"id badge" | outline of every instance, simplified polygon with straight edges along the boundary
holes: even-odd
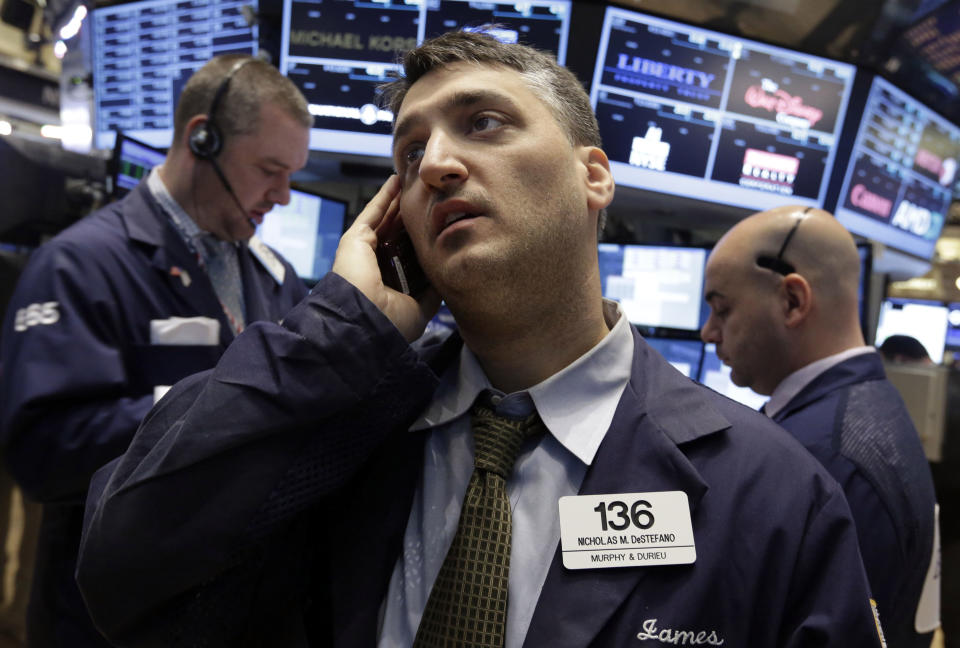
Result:
[[[687,564],[695,562],[696,554],[688,498],[684,491],[660,491],[660,492],[567,496],[559,499],[562,558],[566,569],[585,569]]]

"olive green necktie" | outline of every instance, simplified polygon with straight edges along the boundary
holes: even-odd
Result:
[[[524,439],[543,430],[543,424],[536,412],[523,419],[512,419],[498,415],[487,407],[475,405],[471,411],[475,451],[475,466],[464,499],[457,531],[428,599],[413,648],[503,648],[505,635],[511,538],[511,513],[506,484]]]

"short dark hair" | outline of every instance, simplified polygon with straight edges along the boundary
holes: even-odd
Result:
[[[428,40],[402,57],[404,75],[381,86],[382,102],[396,116],[410,87],[430,71],[460,62],[502,66],[518,71],[531,89],[549,108],[574,145],[601,146],[598,124],[583,86],[574,74],[556,62],[552,55],[522,44],[500,42],[484,31],[492,26],[484,26],[473,32],[459,31],[449,32]]]
[[[174,142],[180,142],[187,124],[194,116],[207,113],[210,109],[215,94],[235,64],[245,59],[251,60],[237,70],[217,108],[216,123],[224,136],[254,133],[259,126],[260,108],[267,103],[274,103],[306,127],[312,126],[313,122],[306,100],[296,86],[276,68],[266,62],[247,55],[231,54],[213,58],[191,76],[179,97],[174,118]]]
[[[557,63],[553,55],[523,44],[503,43],[487,33],[495,25],[486,25],[474,31],[452,31],[425,41],[418,47],[405,53],[402,60],[404,75],[379,87],[381,105],[390,109],[394,115],[394,123],[407,92],[421,78],[432,71],[456,63],[471,63],[485,65],[498,65],[517,71],[526,82],[531,90],[550,110],[572,144],[578,146],[602,146],[598,123],[583,85],[571,71]],[[600,209],[598,213],[597,231],[599,239],[606,221],[606,209]]]
[[[886,338],[880,346],[879,349],[884,358],[889,361],[929,361],[930,357],[926,349],[920,341],[911,336],[900,334],[895,334]]]

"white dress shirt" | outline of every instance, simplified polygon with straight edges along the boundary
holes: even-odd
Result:
[[[528,390],[507,395],[492,389],[474,354],[464,345],[458,361],[445,372],[433,400],[410,430],[431,429],[424,451],[424,466],[405,531],[403,551],[394,569],[383,608],[378,648],[409,648],[413,643],[429,594],[457,529],[462,501],[473,470],[473,447],[469,410],[482,390],[492,390],[497,412],[517,416],[536,409],[550,434],[522,448],[508,483],[513,529],[508,590],[508,606],[505,648],[521,648],[560,538],[558,498],[576,494],[610,425],[631,373],[634,344],[630,325],[615,302],[604,301],[604,314],[610,331],[601,342],[564,369]]]
[[[780,411],[804,388],[817,377],[834,366],[855,356],[876,351],[873,346],[858,346],[818,360],[792,373],[782,380],[775,389],[762,411],[772,419]]]

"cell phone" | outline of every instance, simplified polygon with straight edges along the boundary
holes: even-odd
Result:
[[[396,290],[417,298],[430,285],[418,261],[412,242],[398,217],[392,225],[386,231],[378,233],[379,240],[376,252],[379,267],[384,284]]]

